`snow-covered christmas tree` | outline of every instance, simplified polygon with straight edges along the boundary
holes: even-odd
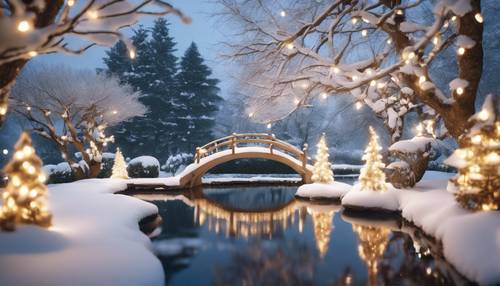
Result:
[[[333,174],[329,160],[329,155],[328,148],[325,137],[325,134],[323,133],[317,145],[317,151],[313,170],[313,174],[311,178],[313,182],[318,183],[330,183],[334,181]]]
[[[384,192],[388,189],[385,184],[385,174],[382,169],[385,165],[382,161],[382,155],[378,152],[382,149],[378,142],[378,136],[371,125],[369,129],[370,137],[369,142],[362,159],[366,162],[360,172],[359,180],[361,185],[361,190],[371,190],[375,191]]]
[[[126,163],[124,158],[119,148],[116,149],[116,150],[113,168],[112,169],[112,174],[111,178],[129,179]]]
[[[47,190],[45,185],[46,177],[42,171],[42,162],[36,154],[32,144],[31,136],[27,133],[23,132],[15,146],[15,150],[12,160],[6,165],[4,170],[9,179],[5,190],[2,195],[3,202],[0,217],[0,225],[3,230],[11,231],[15,230],[16,224],[20,222],[40,225],[46,227],[51,225],[51,215],[46,206],[45,197]]]
[[[455,192],[457,201],[465,208],[473,210],[500,210],[500,119],[498,121],[495,98],[490,94],[486,99],[481,110],[469,119],[472,126],[469,130],[461,139],[460,143],[462,147],[456,150],[444,163],[458,168],[458,174],[450,180],[449,190]]]

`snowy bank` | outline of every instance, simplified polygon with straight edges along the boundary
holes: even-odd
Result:
[[[329,184],[323,183],[319,183],[305,184],[299,187],[295,195],[295,196],[299,198],[303,198],[313,200],[335,200],[339,201],[352,187],[351,185],[344,183],[335,181]]]
[[[0,232],[0,285],[164,285],[164,273],[160,262],[152,252],[150,239],[139,230],[138,222],[145,217],[157,213],[157,206],[132,197],[112,194],[126,188],[126,180],[112,179],[94,179],[65,184],[49,185],[49,202],[53,215],[53,227],[45,229],[29,225],[20,225],[17,231],[12,233]]]
[[[413,189],[397,190],[390,190],[372,201],[372,195],[360,195],[366,191],[359,192],[351,191],[342,200],[342,204],[353,204],[384,208],[400,211],[403,218],[417,226],[430,236],[441,242],[443,246],[443,253],[446,259],[450,263],[461,273],[471,280],[483,285],[495,285],[500,283],[500,212],[471,212],[460,207],[456,202],[453,195],[446,191],[448,178],[454,174],[431,171],[427,171],[421,181]]]
[[[361,209],[374,210],[399,211],[398,192],[401,192],[401,190],[395,189],[391,184],[387,184],[387,192],[377,192],[370,190],[361,190],[361,184],[356,184],[349,193],[346,194],[342,199],[342,205],[347,209]]]

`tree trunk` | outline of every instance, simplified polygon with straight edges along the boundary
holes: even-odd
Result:
[[[26,64],[27,60],[18,60],[1,65],[0,66],[0,127],[2,126],[5,120],[8,106],[8,99],[12,85],[13,85],[17,76],[22,68]]]

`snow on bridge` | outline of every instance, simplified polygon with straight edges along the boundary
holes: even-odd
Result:
[[[273,135],[258,133],[250,133],[246,134],[233,134],[213,141],[201,147],[196,148],[196,153],[194,159],[194,163],[190,164],[179,176],[179,185],[182,187],[194,187],[202,184],[201,179],[203,175],[211,169],[221,164],[234,160],[245,158],[258,158],[276,161],[289,166],[301,176],[304,183],[310,183],[312,174],[312,166],[307,163],[308,159],[307,154],[307,146],[305,143],[303,151],[288,143],[278,139]]]

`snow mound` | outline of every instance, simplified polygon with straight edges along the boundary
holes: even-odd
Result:
[[[180,255],[187,251],[191,250],[195,250],[200,248],[204,246],[204,241],[198,238],[177,238],[173,239],[169,239],[154,241],[153,246],[154,251],[157,255],[164,256],[175,256]]]
[[[342,205],[347,207],[351,206],[352,207],[380,209],[391,211],[398,211],[399,209],[398,193],[401,192],[393,187],[391,184],[387,184],[387,192],[377,192],[370,190],[361,190],[361,186],[362,185],[358,184],[353,187],[351,191],[346,194],[342,199]]]
[[[348,184],[340,182],[335,181],[329,184],[319,183],[305,184],[299,187],[295,195],[295,196],[303,198],[318,199],[339,199],[346,194],[350,190],[352,186]]]
[[[141,156],[133,159],[129,162],[129,165],[141,164],[144,167],[157,167],[159,170],[160,166],[160,162],[154,157],[150,156]]]
[[[425,149],[428,143],[432,143],[434,139],[428,137],[416,136],[409,140],[402,140],[397,142],[393,144],[389,147],[389,151],[398,151],[404,153],[414,153],[418,151],[425,151]]]

